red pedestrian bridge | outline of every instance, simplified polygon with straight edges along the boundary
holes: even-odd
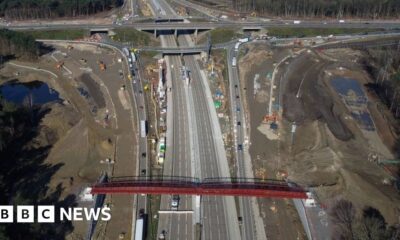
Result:
[[[277,180],[250,179],[248,178],[206,178],[201,180],[196,178],[186,177],[154,176],[150,177],[114,177],[95,184],[92,187],[91,194],[161,194],[198,195],[215,195],[236,196],[253,197],[276,198],[291,198],[306,199],[307,195],[305,189],[293,183]]]

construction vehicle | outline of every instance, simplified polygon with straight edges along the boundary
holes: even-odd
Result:
[[[105,71],[106,70],[106,66],[104,62],[102,61],[98,61],[99,67],[101,71]]]
[[[73,46],[69,45],[67,47],[68,50],[72,50],[73,48]]]
[[[56,68],[59,70],[64,66],[64,62],[62,61],[61,61],[56,64]]]
[[[257,17],[257,13],[254,11],[249,15],[252,17]]]
[[[276,122],[278,118],[278,114],[275,112],[274,112],[270,115],[265,115],[263,119],[263,123],[267,123]]]

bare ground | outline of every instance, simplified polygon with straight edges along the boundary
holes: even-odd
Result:
[[[247,96],[243,99],[245,104],[247,122],[250,122],[250,154],[252,158],[254,175],[260,178],[276,178],[276,174],[275,169],[280,165],[280,143],[277,141],[272,141],[266,138],[264,134],[257,129],[261,124],[264,116],[267,112],[268,107],[269,91],[270,82],[266,78],[267,73],[272,73],[273,69],[273,64],[278,62],[289,52],[285,51],[281,52],[272,51],[261,44],[251,45],[247,54],[240,58],[239,67],[239,72],[243,96]],[[299,219],[296,211],[291,201],[276,199],[258,199],[260,208],[260,212],[263,219],[268,239],[306,239],[304,231]],[[254,77],[256,73],[260,74],[261,92],[255,95],[253,87]]]
[[[392,132],[393,127],[388,122],[377,97],[370,93],[364,88],[369,98],[368,109],[377,127],[377,131],[369,132],[361,129],[339,97],[329,84],[331,78],[337,76],[342,76],[355,79],[362,84],[371,81],[358,60],[362,56],[362,52],[347,49],[330,51],[326,53],[306,52],[289,59],[281,65],[277,75],[278,82],[276,87],[280,92],[281,98],[275,92],[275,104],[279,98],[284,114],[278,119],[279,131],[279,140],[270,140],[256,128],[262,125],[262,118],[267,112],[268,102],[263,101],[264,97],[269,99],[269,81],[265,78],[265,74],[272,71],[275,63],[291,52],[284,50],[273,50],[255,45],[249,48],[252,50],[240,59],[240,77],[247,97],[245,105],[250,106],[248,115],[251,121],[251,145],[250,150],[255,172],[258,177],[276,178],[278,172],[287,172],[289,179],[302,185],[315,187],[320,203],[329,207],[330,203],[339,198],[345,198],[351,200],[359,207],[371,206],[380,210],[389,225],[398,222],[400,201],[399,196],[393,187],[381,183],[389,176],[377,164],[368,161],[368,156],[372,151],[386,158],[393,158],[391,151],[396,136]],[[267,90],[267,94],[262,96],[255,96],[253,90],[253,80],[256,73],[260,74],[260,78],[265,82],[261,84],[261,89]],[[294,121],[297,125],[296,133],[292,136],[291,128]],[[291,239],[295,236],[287,236],[286,240]],[[265,52],[272,51],[272,57]]]

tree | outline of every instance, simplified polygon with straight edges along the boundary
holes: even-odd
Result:
[[[363,240],[379,240],[388,239],[388,233],[386,230],[386,225],[384,217],[381,214],[377,209],[370,207],[366,207],[363,212],[363,215],[356,229],[356,239]]]
[[[336,228],[338,239],[354,239],[354,224],[356,211],[352,203],[349,201],[341,199],[334,205],[330,212],[331,219]]]
[[[343,199],[336,202],[329,212],[330,218],[334,226],[334,230],[333,239],[348,240],[397,240],[400,236],[400,230],[399,226],[392,226],[388,228],[385,219],[377,209],[368,206],[363,209],[362,214],[358,214],[353,204],[349,201]]]
[[[15,57],[20,58],[31,59],[35,59],[39,56],[40,52],[40,44],[36,42],[34,38],[31,36],[21,32],[12,31],[7,29],[0,29],[0,56],[8,56],[12,55]]]

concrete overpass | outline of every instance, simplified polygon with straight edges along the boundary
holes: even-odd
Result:
[[[153,51],[160,52],[164,55],[173,55],[182,54],[180,55],[187,54],[198,54],[202,52],[207,52],[209,48],[205,45],[203,46],[199,45],[201,46],[187,47],[165,48],[161,47],[146,47],[138,48],[138,51]]]

